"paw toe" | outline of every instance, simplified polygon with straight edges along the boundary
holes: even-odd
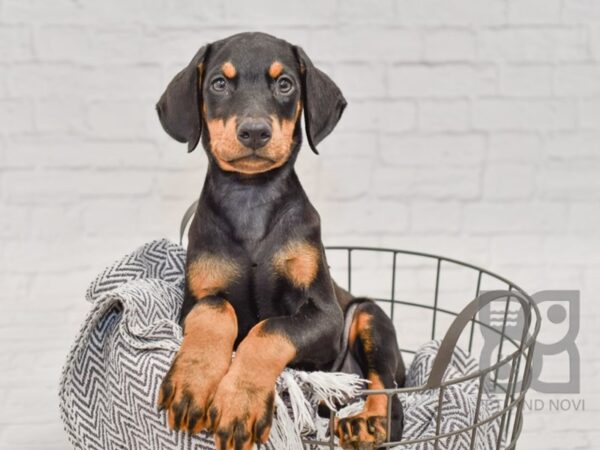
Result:
[[[344,450],[373,450],[384,442],[386,437],[387,419],[382,416],[372,416],[364,417],[360,415],[339,420],[336,427],[336,434],[340,440],[340,444]]]

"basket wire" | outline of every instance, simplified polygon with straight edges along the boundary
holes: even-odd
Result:
[[[476,449],[477,429],[494,420],[500,421],[495,449],[515,449],[523,424],[523,410],[525,395],[530,385],[532,360],[535,343],[540,327],[540,313],[533,299],[516,284],[499,275],[477,266],[454,259],[427,253],[413,251],[371,247],[334,246],[326,248],[328,259],[335,255],[344,264],[346,289],[355,295],[371,297],[381,306],[387,309],[393,322],[400,307],[431,312],[429,339],[435,339],[443,329],[440,325],[440,316],[448,316],[457,322],[463,306],[474,299],[473,304],[477,303],[487,295],[484,289],[484,278],[491,280],[498,286],[503,287],[504,294],[486,300],[490,305],[504,302],[500,314],[502,318],[500,327],[494,327],[491,322],[482,320],[481,314],[474,314],[469,319],[469,325],[465,332],[459,331],[455,339],[466,336],[466,346],[469,355],[474,356],[474,348],[477,341],[483,338],[484,333],[493,333],[498,338],[496,359],[486,367],[480,367],[478,371],[458,379],[441,380],[446,368],[440,372],[438,382],[432,384],[431,377],[426,385],[415,387],[404,387],[392,389],[364,390],[362,394],[385,394],[388,400],[387,423],[389,437],[391,422],[391,397],[398,394],[413,395],[437,391],[438,398],[435,424],[436,432],[434,436],[425,437],[397,442],[385,442],[378,448],[390,448],[398,446],[403,450],[419,444],[421,448],[436,450],[441,448],[443,440],[461,433],[468,433],[470,437],[470,450]],[[479,384],[473,422],[469,427],[445,433],[441,432],[442,409],[445,389],[452,385],[477,379]],[[359,269],[356,258],[361,254],[391,257],[391,261],[383,262],[383,269],[391,268],[391,283],[389,296],[372,296],[367,292],[354,292],[353,279]],[[398,298],[397,292],[410,277],[401,278],[398,274],[400,257],[412,258],[417,264],[409,265],[421,269],[426,266],[434,267],[433,299],[423,299],[419,301]],[[450,266],[469,271],[474,277],[474,284],[462,293],[462,303],[458,309],[447,306],[441,291],[441,278],[446,267]],[[335,412],[331,411],[329,419],[329,440],[303,439],[305,449],[338,449],[335,443],[334,422]],[[501,407],[487,418],[480,417],[485,387],[491,385]],[[508,332],[512,315],[511,308],[516,302],[521,307],[525,320],[522,325],[520,338]],[[404,347],[399,341],[400,349],[403,355],[413,356],[417,349]],[[509,368],[507,383],[502,383],[500,379],[503,368]],[[369,277],[378,290],[382,287],[378,276]],[[344,275],[340,273],[334,277],[340,281]]]

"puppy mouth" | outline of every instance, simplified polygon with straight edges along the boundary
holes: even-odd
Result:
[[[237,157],[227,161],[228,163],[233,164],[243,162],[249,162],[275,163],[275,161],[268,157],[254,153],[252,153],[239,157]]]

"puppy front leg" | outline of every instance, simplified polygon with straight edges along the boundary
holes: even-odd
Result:
[[[159,408],[167,410],[169,427],[195,433],[206,427],[207,410],[210,400],[222,378],[230,366],[233,347],[238,331],[236,314],[231,304],[221,296],[211,295],[203,298],[195,303],[184,319],[183,326],[184,336],[182,345],[176,356],[170,369],[161,385],[158,402]]]
[[[292,316],[269,318],[255,325],[244,340],[240,343],[231,367],[219,385],[209,410],[210,429],[214,431],[217,447],[221,450],[244,450],[251,449],[254,443],[264,443],[268,439],[272,422],[276,379],[288,364],[300,361],[307,361],[317,364],[331,361],[339,349],[340,337],[342,330],[342,313],[334,298],[328,303],[309,297],[305,304]]]

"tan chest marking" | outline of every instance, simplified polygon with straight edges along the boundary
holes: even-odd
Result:
[[[208,295],[213,295],[220,291],[225,289],[239,274],[239,266],[233,261],[217,255],[216,254],[203,254],[188,265],[187,270],[187,278],[188,286],[191,292],[198,300]]]
[[[273,262],[276,272],[288,279],[295,286],[302,289],[308,288],[312,283],[317,275],[320,259],[320,254],[318,249],[314,246],[304,241],[290,241],[274,254]]]

